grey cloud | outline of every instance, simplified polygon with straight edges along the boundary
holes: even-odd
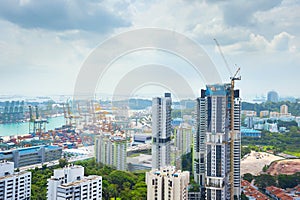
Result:
[[[0,8],[0,18],[11,22],[25,28],[39,28],[51,30],[70,30],[74,29],[90,31],[98,31],[105,32],[116,27],[121,27],[128,26],[131,24],[115,14],[108,11],[100,2],[80,0],[76,1],[60,0],[32,0],[22,4],[19,0],[2,0]]]
[[[235,1],[231,1],[221,5],[223,8],[224,20],[227,25],[234,26],[248,26],[255,25],[255,20],[254,22],[253,14],[259,11],[264,11],[269,10],[279,5],[281,5],[280,4],[282,0],[259,0],[251,1],[241,0],[237,0]]]

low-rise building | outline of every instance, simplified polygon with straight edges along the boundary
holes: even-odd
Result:
[[[262,110],[264,111],[260,111],[260,116],[261,118],[266,117],[270,116],[269,115],[269,111],[267,110]]]
[[[27,171],[19,172],[14,172],[14,162],[0,161],[0,199],[3,200],[30,200],[31,192],[31,172],[25,172]]]
[[[284,189],[273,186],[270,186],[266,188],[266,193],[269,195],[273,198],[277,200],[293,200],[293,197],[292,197],[286,193],[286,191]]]
[[[261,131],[253,129],[241,128],[241,136],[244,137],[253,137],[260,138],[261,136]]]
[[[244,193],[248,198],[248,199],[259,200],[269,200],[269,198],[265,195],[261,193],[258,189],[251,185],[248,181],[244,180],[242,180],[241,183],[242,189]]]
[[[275,112],[270,112],[270,118],[279,118],[280,117],[280,113],[278,112],[277,112],[273,111]]]
[[[17,168],[30,165],[44,163],[44,162],[48,162],[60,159],[62,154],[62,148],[58,146],[42,145],[43,146],[38,146],[23,148],[5,151],[0,152],[0,160],[5,160],[10,161],[14,163],[14,167]]]
[[[242,109],[241,114],[247,117],[256,117],[257,114],[256,111],[250,110],[243,110]]]
[[[84,174],[84,167],[80,166],[69,166],[62,169],[58,169],[54,170],[54,174],[48,181],[47,200],[75,200],[79,199],[94,200],[94,199],[101,200],[102,198],[102,177],[93,175],[85,177]]]

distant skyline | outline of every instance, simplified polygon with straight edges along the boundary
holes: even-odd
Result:
[[[225,1],[217,0],[168,0],[160,1],[156,0],[144,1],[122,0],[98,1],[36,0],[3,0],[0,4],[0,95],[50,96],[63,94],[72,95],[77,76],[82,65],[93,50],[104,41],[120,33],[138,28],[150,27],[163,28],[183,34],[195,41],[205,50],[217,68],[224,82],[228,81],[232,72],[236,70],[237,66],[241,67],[242,81],[236,82],[237,88],[241,89],[241,97],[248,100],[256,96],[267,95],[267,91],[276,90],[281,97],[289,96],[300,97],[300,43],[300,2],[292,0]],[[149,51],[142,54],[133,53],[120,59],[112,65],[105,80],[112,81],[122,77],[126,71],[137,65],[155,63],[178,66],[178,72],[184,66],[187,70],[181,73],[189,80],[195,93],[204,87],[204,83],[191,75],[188,64],[171,55],[156,51]],[[136,91],[136,96],[141,96],[149,94],[163,94],[163,88],[145,88]],[[214,38],[218,40],[224,55],[230,67],[229,72],[215,43]],[[106,84],[102,91],[97,92],[109,93],[113,86]]]

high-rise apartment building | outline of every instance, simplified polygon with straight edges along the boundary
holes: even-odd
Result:
[[[47,199],[50,200],[77,200],[81,199],[92,200],[96,199],[102,200],[102,177],[93,175],[85,177],[84,174],[84,168],[81,166],[69,166],[62,169],[58,169],[54,170],[54,175],[48,180]]]
[[[239,90],[234,90],[234,118],[230,120],[231,98],[231,84],[216,84],[214,85],[207,85],[206,90],[201,90],[201,97],[197,99],[196,110],[196,115],[194,147],[193,161],[194,163],[194,173],[195,181],[200,184],[201,190],[207,200],[216,199],[230,199],[230,168],[231,164],[230,147],[230,122],[233,120],[235,137],[234,136],[233,153],[234,157],[232,161],[234,170],[233,178],[234,195],[240,196],[240,131],[240,105]]]
[[[187,188],[189,183],[189,172],[187,171],[182,172],[179,170],[175,170],[175,167],[172,167],[168,166],[170,167],[166,167],[159,169],[161,170],[154,169],[150,172],[146,172],[147,195],[147,200],[162,200],[166,199],[173,200],[187,200],[188,198],[188,192]]]
[[[164,97],[157,97],[153,98],[152,103],[152,138],[153,142],[152,147],[152,169],[158,169],[162,167],[169,166],[171,161],[170,154],[171,154],[170,149],[171,135],[171,109],[172,101],[170,93],[165,93]]]
[[[193,135],[192,132],[192,128],[190,125],[186,124],[183,124],[178,127],[175,127],[174,129],[175,143],[176,149],[180,156],[184,155],[191,152],[192,139]]]
[[[127,168],[126,160],[127,156],[127,142],[125,137],[112,135],[111,133],[102,133],[101,135],[96,137],[95,144],[95,148],[96,162],[102,163],[108,165],[115,167],[118,170],[126,170]]]
[[[31,191],[31,172],[25,172],[27,171],[19,172],[14,172],[14,162],[0,161],[0,199],[5,200],[28,200],[30,199]]]

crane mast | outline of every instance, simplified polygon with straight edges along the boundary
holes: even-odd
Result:
[[[230,111],[230,200],[234,200],[234,146],[235,136],[236,134],[234,128],[234,98],[235,100],[234,91],[235,81],[237,80],[241,80],[241,76],[237,77],[238,72],[239,74],[240,68],[238,68],[238,69],[233,77],[230,77],[231,81],[230,96],[231,94],[231,101],[230,106],[231,104]]]

